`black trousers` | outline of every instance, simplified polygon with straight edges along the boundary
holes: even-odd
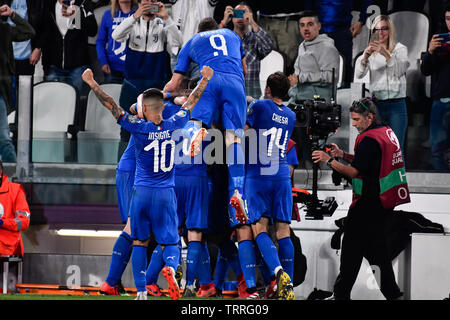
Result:
[[[402,294],[396,282],[392,266],[392,262],[389,257],[386,233],[386,218],[388,214],[392,214],[392,210],[385,210],[381,205],[380,200],[368,200],[360,199],[353,208],[349,210],[346,222],[342,245],[340,272],[336,280],[334,287],[334,293],[336,300],[346,300],[350,299],[351,291],[360,269],[363,257],[367,257],[371,265],[377,265],[376,271],[379,271],[379,277],[380,281],[379,285],[382,293],[388,300],[395,299],[401,296]]]

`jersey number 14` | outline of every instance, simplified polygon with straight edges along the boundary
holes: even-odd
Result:
[[[267,156],[272,157],[274,145],[275,146],[280,149],[280,155],[283,159],[284,158],[286,149],[286,147],[288,140],[288,131],[285,131],[284,138],[283,135],[283,129],[281,128],[272,127],[271,129],[264,131],[263,135],[266,136],[270,136],[270,137],[267,149]]]

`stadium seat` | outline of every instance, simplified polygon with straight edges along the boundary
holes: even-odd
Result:
[[[405,45],[408,49],[408,59],[410,63],[406,76],[407,86],[407,94],[413,102],[419,100],[419,94],[424,91],[425,80],[420,70],[421,54],[427,51],[429,27],[429,19],[425,14],[411,11],[399,11],[389,15],[393,22],[395,29],[396,36],[395,34],[396,41]]]
[[[18,263],[17,276],[17,283],[22,283],[23,260],[21,256],[13,255],[0,255],[0,261],[3,262],[3,294],[6,294],[8,291],[9,266],[10,261],[11,262],[16,262]]]
[[[8,123],[10,130],[10,135],[11,139],[13,137],[13,133],[12,130],[14,126],[15,121],[15,117],[16,111],[12,111],[8,116]]]
[[[284,59],[282,55],[278,52],[273,49],[265,58],[261,60],[260,73],[259,77],[260,81],[260,85],[262,93],[262,97],[264,95],[264,91],[266,86],[266,82],[269,75],[275,72],[279,71],[284,72]]]
[[[344,71],[345,73],[344,66],[344,60],[342,55],[340,53],[339,58],[339,71],[338,69],[339,74],[338,75],[337,88],[340,88],[342,86],[342,82],[344,77]]]
[[[362,96],[364,96],[365,97],[370,95],[370,90],[369,92],[370,86],[370,78],[369,71],[364,77],[360,79],[356,77],[356,74],[354,74],[353,78],[353,82],[356,83],[362,83],[363,85],[363,89]],[[360,64],[363,56],[363,52],[359,52],[361,53],[356,57],[355,63],[355,67],[358,64]]]
[[[77,136],[78,144],[78,163],[84,163],[111,164],[116,164],[120,137],[120,127],[110,112],[100,102],[95,95],[95,93],[91,90],[88,95],[85,126],[85,131],[80,131]],[[119,101],[122,84],[102,84],[101,88],[111,95],[115,101]]]
[[[32,162],[64,162],[65,158],[69,153],[68,126],[73,124],[75,109],[77,102],[77,91],[72,85],[62,82],[49,82],[45,81],[33,85],[33,121]]]

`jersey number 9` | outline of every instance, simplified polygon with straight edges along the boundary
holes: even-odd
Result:
[[[229,55],[228,54],[227,46],[226,45],[226,41],[223,35],[219,34],[214,35],[210,36],[209,40],[211,45],[214,49],[222,51],[222,54],[225,56]],[[214,56],[218,56],[220,52],[216,51],[212,54],[214,54]],[[217,38],[220,42],[220,44],[219,45],[215,42]]]

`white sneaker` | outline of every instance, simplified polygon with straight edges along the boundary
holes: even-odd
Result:
[[[136,296],[135,300],[147,300],[147,292],[145,291],[140,291],[142,292],[137,292],[137,296]]]

